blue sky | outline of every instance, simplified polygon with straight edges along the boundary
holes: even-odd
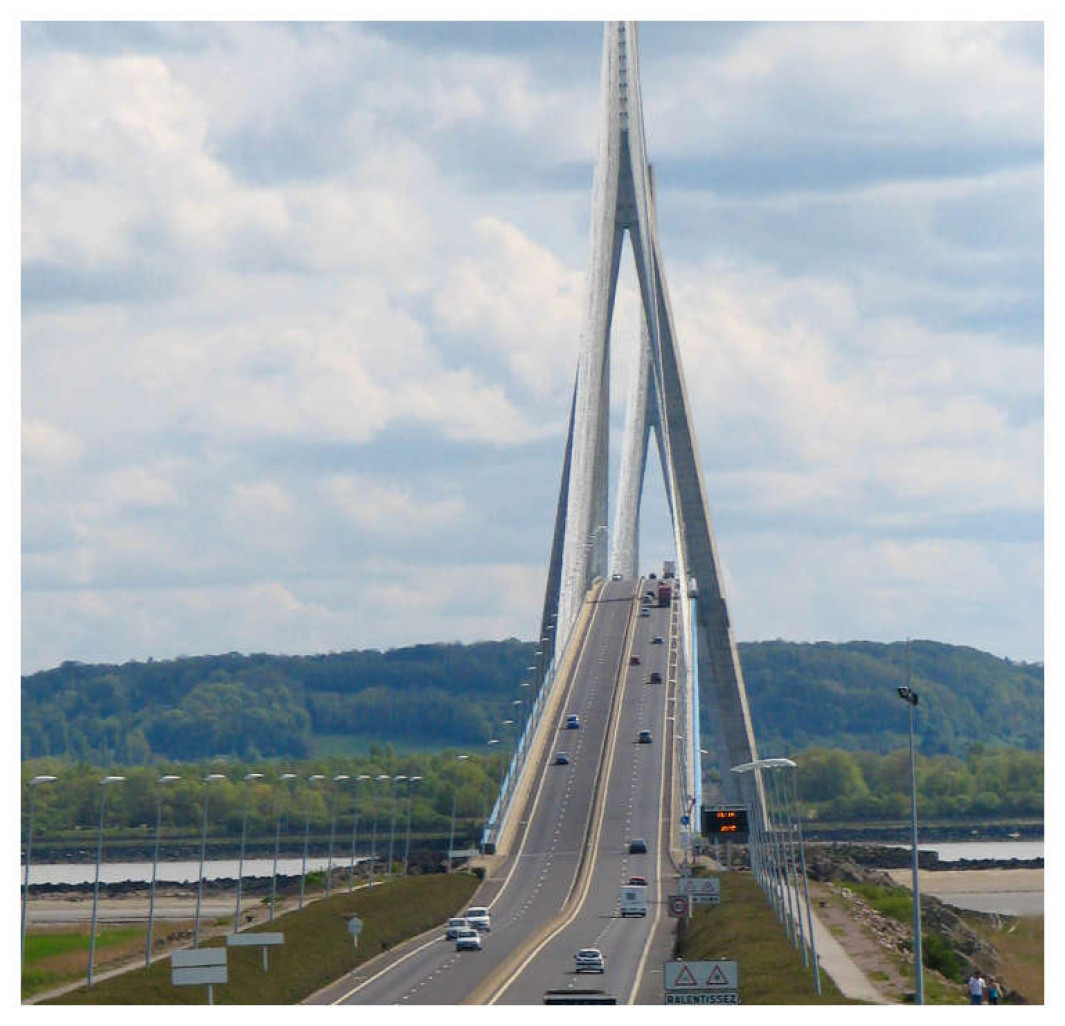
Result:
[[[580,324],[595,139],[601,26],[596,23],[25,23],[22,33],[22,668],[225,651],[316,652],[437,641],[531,636],[538,620]],[[664,260],[738,640],[940,639],[1024,660],[1043,658],[1043,31],[1037,23],[649,23],[639,29],[644,101]],[[617,433],[636,320],[634,276],[627,255],[615,324]],[[650,468],[641,550],[649,570],[668,550],[658,469]]]

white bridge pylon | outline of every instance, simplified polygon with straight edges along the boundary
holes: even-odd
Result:
[[[728,800],[756,802],[756,774],[736,780],[727,768],[758,759],[740,665],[729,618],[658,241],[652,176],[646,153],[636,26],[630,22],[607,22],[604,33],[598,154],[594,177],[586,303],[540,634],[545,664],[564,648],[587,592],[595,580],[615,573],[628,578],[637,574],[640,503],[650,437],[654,432],[674,535],[685,654],[694,685],[684,690],[690,728],[685,772],[699,794],[698,709],[700,691],[710,703],[723,789]],[[636,372],[631,376],[613,533],[608,526],[610,334],[624,236],[629,236],[641,298],[641,338]]]

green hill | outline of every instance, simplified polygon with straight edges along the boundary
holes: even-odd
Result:
[[[110,665],[71,663],[22,677],[22,759],[61,756],[102,764],[147,762],[156,757],[191,761],[224,753],[248,760],[278,756],[301,757],[384,740],[405,748],[437,749],[447,745],[475,745],[499,734],[501,721],[513,717],[521,683],[535,659],[533,644],[512,639],[496,642],[420,645],[383,652],[372,650],[309,656],[242,655],[237,653]],[[905,681],[905,645],[863,642],[803,644],[775,641],[739,645],[759,749],[772,755],[817,746],[886,753],[906,743],[906,717],[894,689]],[[960,755],[975,743],[1041,750],[1043,743],[1043,666],[1004,660],[972,648],[916,640],[910,644],[911,684],[922,696],[918,719],[923,752]],[[704,684],[703,731],[709,732],[713,713]]]

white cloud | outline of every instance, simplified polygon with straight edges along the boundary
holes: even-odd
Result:
[[[78,435],[39,418],[30,417],[25,420],[22,426],[22,449],[23,465],[26,470],[61,467],[79,461],[84,454],[84,443]]]
[[[356,529],[376,534],[386,534],[393,537],[407,535],[457,523],[466,512],[460,498],[427,499],[414,496],[408,488],[392,486],[364,475],[330,475],[322,484],[323,498],[342,514],[345,520]]]

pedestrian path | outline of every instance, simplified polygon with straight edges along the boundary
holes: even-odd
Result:
[[[844,996],[851,999],[876,1004],[892,1004],[881,994],[825,925],[812,910],[814,940],[817,951],[819,965],[834,982]]]

